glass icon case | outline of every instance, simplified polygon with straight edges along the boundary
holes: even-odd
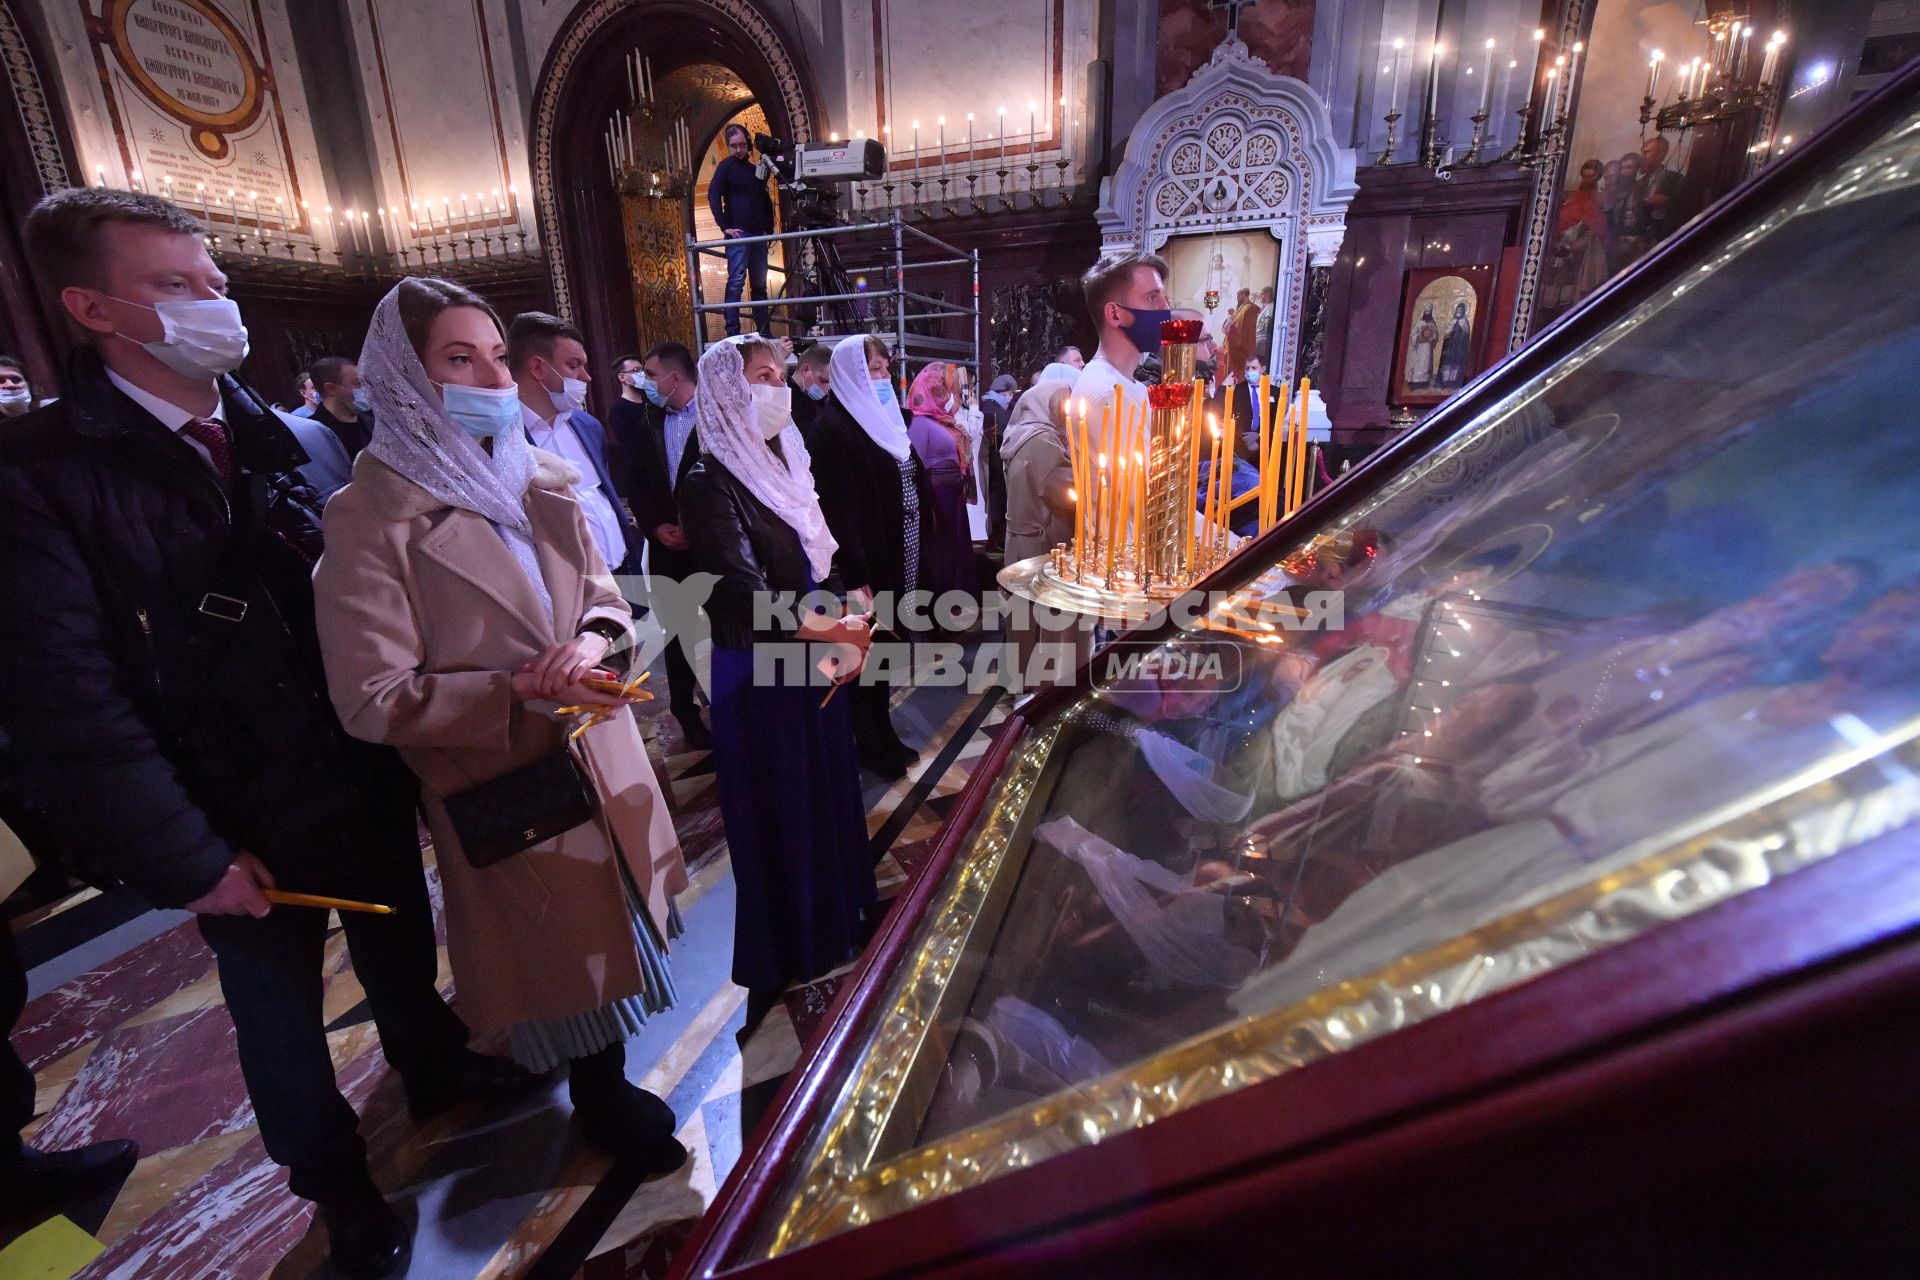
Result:
[[[912,1253],[910,1219],[953,1224],[983,1191],[1016,1178],[1032,1197],[1076,1196],[1109,1172],[1147,1200],[1158,1185],[1123,1139],[1173,1141],[1189,1117],[1232,1131],[1231,1109],[1292,1074],[1332,1081],[1358,1051],[1551,980],[1631,960],[1748,897],[1774,904],[1821,867],[1910,854],[1920,791],[1920,456],[1913,371],[1920,368],[1920,104],[1909,76],[1720,207],[1674,244],[1239,557],[1207,585],[1230,594],[1195,626],[1146,632],[1203,677],[1100,682],[1091,693],[1043,695],[1008,723],[927,873],[898,911],[866,971],[687,1254],[681,1274],[799,1274],[814,1247],[877,1232]],[[1557,1026],[1507,1025],[1519,1053],[1550,1053]],[[1306,591],[1332,592],[1329,625],[1293,628]],[[1907,925],[1920,908],[1884,880],[1874,908]]]

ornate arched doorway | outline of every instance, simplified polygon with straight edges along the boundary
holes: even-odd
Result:
[[[535,207],[549,264],[556,310],[583,328],[594,356],[605,359],[641,345],[640,302],[652,310],[684,296],[684,252],[674,237],[672,261],[666,260],[667,220],[656,216],[637,226],[614,189],[601,133],[611,113],[627,106],[626,55],[637,48],[649,58],[661,90],[679,89],[678,107],[660,106],[684,115],[697,159],[724,123],[750,102],[763,111],[770,132],[788,139],[813,137],[819,117],[814,93],[801,77],[789,37],[749,0],[586,0],[572,16],[549,55],[536,92],[531,138]],[[680,229],[691,226],[691,191],[683,199]],[[634,247],[646,249],[639,263],[629,256]]]

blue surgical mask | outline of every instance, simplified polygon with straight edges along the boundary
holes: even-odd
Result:
[[[651,404],[658,408],[664,409],[668,407],[667,399],[660,391],[657,383],[651,377],[643,377],[638,386],[642,393]]]
[[[456,384],[437,384],[441,392],[443,407],[449,418],[476,440],[488,439],[524,421],[523,412],[516,388],[486,388]]]
[[[1160,334],[1161,325],[1172,319],[1171,309],[1137,309],[1123,308],[1132,312],[1132,319],[1122,327],[1122,331],[1133,345],[1144,355],[1156,354],[1162,346]]]
[[[890,379],[871,379],[873,391],[880,405],[894,407],[898,405],[896,390]]]
[[[825,384],[815,383],[807,386],[804,391],[811,400],[820,401],[825,399],[828,389]]]
[[[371,392],[365,385],[353,389],[351,396],[351,402],[357,412],[366,413],[372,412],[374,407]]]

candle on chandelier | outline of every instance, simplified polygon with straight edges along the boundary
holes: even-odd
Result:
[[[999,128],[999,148],[1000,166],[1003,173],[1006,169],[1006,120],[1007,110],[1005,106],[1001,105],[998,110]]]
[[[1531,37],[1535,53],[1529,77],[1529,102],[1533,89],[1539,84],[1542,59],[1544,55],[1544,48],[1545,30],[1541,28],[1536,28]]]
[[[1664,55],[1660,49],[1655,49],[1652,53],[1649,65],[1649,75],[1646,93],[1646,98],[1651,101],[1657,101],[1658,79]]]
[[[1567,111],[1571,110],[1581,58],[1584,51],[1584,42],[1576,42],[1573,46],[1572,58],[1567,73],[1564,90],[1567,102]]]
[[[1037,143],[1037,102],[1030,100],[1029,105],[1029,162],[1032,163]]]
[[[944,168],[945,162],[944,115],[937,117],[938,159],[938,167]]]
[[[1481,101],[1479,110],[1482,115],[1490,115],[1493,85],[1492,70],[1496,41],[1489,37],[1485,42],[1485,56],[1483,68],[1483,80]]]
[[[1443,47],[1440,43],[1435,42],[1430,49],[1429,87],[1427,107],[1428,118],[1438,118],[1439,69],[1437,63]]]
[[[974,158],[974,127],[975,115],[970,111],[967,115],[967,146],[965,168],[971,170]]]
[[[912,136],[912,151],[915,167],[918,168],[920,147],[918,137],[919,121],[915,119],[911,122]]]
[[[1393,54],[1392,58],[1393,78],[1389,104],[1390,108],[1389,114],[1398,114],[1402,82],[1402,52],[1405,40],[1397,38],[1392,43]]]
[[[1557,117],[1559,84],[1558,77],[1560,68],[1556,65],[1547,70],[1544,122],[1550,127],[1558,122]]]

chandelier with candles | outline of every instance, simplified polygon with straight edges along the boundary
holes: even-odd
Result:
[[[650,58],[631,50],[624,64],[628,92],[626,108],[613,110],[602,133],[614,189],[620,193],[655,199],[682,199],[690,189],[694,175],[690,133],[684,117],[668,122],[660,118]]]
[[[1683,132],[1711,122],[1732,119],[1746,113],[1763,114],[1772,99],[1786,38],[1785,31],[1775,31],[1762,48],[1756,77],[1751,75],[1754,30],[1747,16],[1725,13],[1711,16],[1702,23],[1706,31],[1706,52],[1676,66],[1675,79],[1669,86],[1675,97],[1664,105],[1659,105],[1665,52],[1655,49],[1650,60],[1647,90],[1639,115],[1643,135],[1650,123],[1661,132]]]

